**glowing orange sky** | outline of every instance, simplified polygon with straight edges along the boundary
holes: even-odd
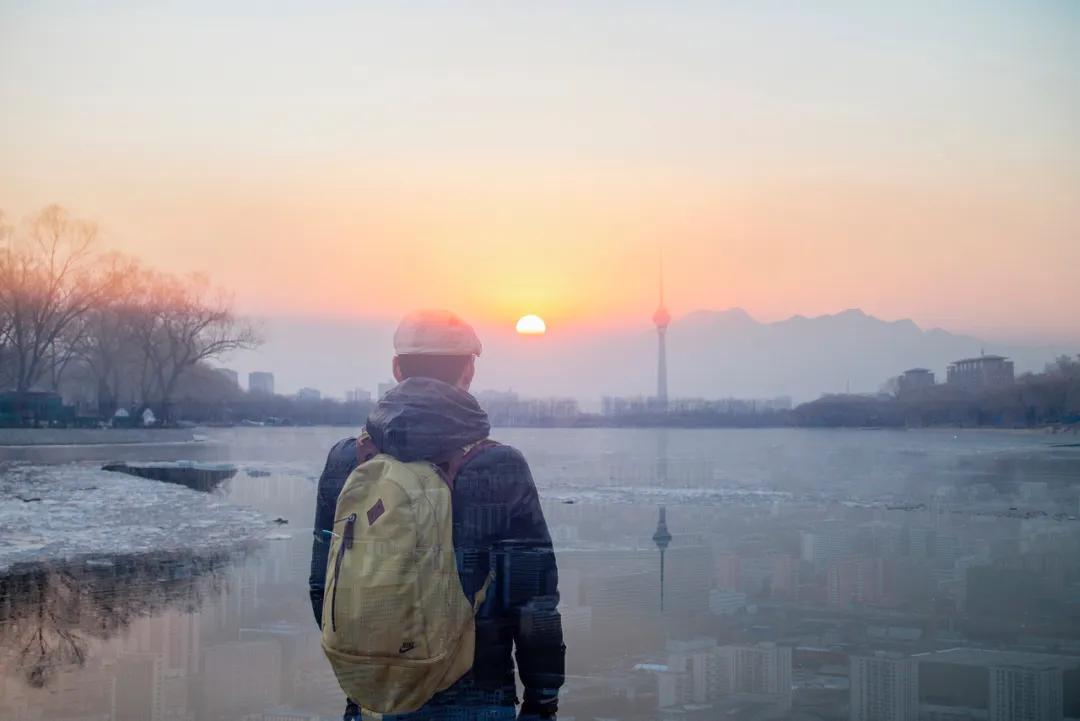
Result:
[[[1080,341],[1075,314],[1080,302],[1080,66],[1077,13],[1061,5],[1019,17],[993,3],[957,4],[952,18],[854,5],[836,16],[805,15],[768,4],[734,4],[733,9],[625,10],[587,3],[555,9],[500,8],[480,17],[432,8],[423,21],[390,5],[299,14],[251,11],[220,18],[208,8],[135,13],[119,7],[98,14],[9,8],[0,22],[0,208],[17,218],[53,201],[101,222],[107,243],[166,269],[209,271],[250,312],[272,315],[396,316],[414,306],[448,306],[483,322],[511,323],[524,313],[541,314],[553,329],[647,323],[656,300],[656,260],[663,247],[671,311],[742,306],[762,320],[860,307],[872,314],[995,337]]]

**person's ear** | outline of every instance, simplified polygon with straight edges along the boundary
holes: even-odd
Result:
[[[398,356],[394,355],[392,362],[392,368],[393,376],[396,381],[400,383],[404,380],[404,375],[401,369]]]
[[[467,364],[457,385],[463,390],[468,391],[474,378],[475,372],[475,356],[470,356],[470,360]]]

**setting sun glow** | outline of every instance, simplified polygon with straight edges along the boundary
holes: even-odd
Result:
[[[516,330],[519,334],[526,335],[541,335],[546,333],[546,325],[543,319],[536,315],[529,314],[522,317],[517,321]]]

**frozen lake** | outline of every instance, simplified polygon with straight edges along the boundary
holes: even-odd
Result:
[[[1026,432],[964,431],[499,429],[492,436],[522,449],[531,464],[558,553],[569,671],[559,718],[850,718],[852,698],[875,692],[864,667],[877,654],[917,681],[922,668],[967,680],[940,688],[925,680],[919,703],[989,714],[989,669],[1005,663],[1043,667],[1063,685],[1062,712],[1080,716],[1080,449],[1077,437]],[[209,442],[175,450],[118,449],[116,460],[229,460],[241,470],[218,494],[209,496],[117,474],[109,497],[83,489],[101,485],[97,461],[6,468],[0,484],[24,489],[26,478],[52,479],[51,503],[18,501],[24,507],[0,517],[0,532],[30,548],[54,542],[57,555],[70,554],[72,539],[50,539],[49,524],[85,515],[88,537],[77,544],[101,553],[92,562],[23,569],[0,580],[0,719],[170,719],[193,721],[340,718],[342,696],[322,655],[306,592],[314,493],[327,448],[347,432],[333,427],[202,430]],[[666,553],[663,612],[660,608],[659,552],[650,540],[663,504],[673,540]],[[248,539],[269,517],[289,520],[256,547],[229,539]],[[962,657],[946,649],[973,648]],[[34,524],[29,508],[45,514]]]

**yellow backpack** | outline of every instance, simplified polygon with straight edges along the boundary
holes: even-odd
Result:
[[[475,615],[485,597],[493,576],[491,572],[471,603],[462,590],[453,547],[451,493],[455,472],[479,451],[495,443],[485,440],[462,449],[444,468],[425,461],[403,462],[383,453],[363,461],[349,476],[338,498],[329,555],[322,620],[322,646],[344,692],[367,712],[394,714],[416,711],[437,692],[448,688],[473,666],[475,646]]]

